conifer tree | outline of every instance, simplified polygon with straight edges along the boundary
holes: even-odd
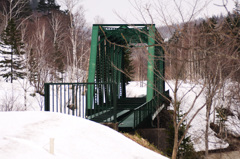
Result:
[[[47,3],[48,7],[48,8],[55,9],[59,9],[61,7],[59,6],[55,3],[55,0],[48,0],[48,5]]]
[[[1,52],[2,56],[2,57],[0,60],[0,72],[1,70],[0,76],[4,77],[6,81],[11,81],[11,83],[18,78],[24,79],[25,73],[23,72],[24,66],[23,59],[22,55],[24,54],[23,49],[23,44],[21,41],[21,37],[20,32],[21,31],[17,30],[15,22],[12,18],[8,23],[8,24],[2,35],[2,39],[4,44],[10,48]]]
[[[193,147],[193,145],[191,141],[191,136],[185,136],[180,145],[178,148],[177,157],[179,159],[187,159],[198,158],[195,151]],[[167,153],[170,157],[172,154],[173,147],[174,145],[174,140],[173,142],[174,136],[174,130],[173,121],[169,121],[168,134],[168,144]],[[186,129],[186,120],[184,120],[180,126],[178,136],[179,140],[183,135]],[[178,114],[177,119],[178,124],[184,115],[178,108],[178,109],[177,114]],[[181,104],[179,103],[178,103],[179,105]]]
[[[240,36],[239,32],[240,26],[240,4],[237,2],[236,1],[234,10],[232,14],[227,14],[229,15],[225,18],[225,22],[223,26],[223,33],[225,34],[226,40],[227,41],[231,41],[231,45],[228,47],[232,47],[233,52],[237,58],[238,57],[240,56],[240,49],[239,45],[240,41]],[[238,69],[234,75],[234,77],[232,77],[236,80],[239,80],[240,74],[240,70]],[[231,63],[235,65],[235,68],[239,68],[238,61],[233,62]]]
[[[191,141],[191,136],[185,136],[180,145],[178,149],[178,155],[177,153],[178,158],[187,159],[197,158],[195,151],[193,147],[193,145]],[[184,119],[184,122],[180,125],[179,134],[179,139],[184,134],[186,127],[186,122]],[[182,118],[184,114],[183,115],[181,111],[180,112],[178,116],[178,120],[179,122]]]
[[[40,2],[38,4],[38,9],[42,11],[44,11],[47,7],[47,2],[46,4],[45,0],[40,0]]]
[[[40,1],[38,5],[38,10],[43,11],[47,11],[53,9],[55,9],[59,10],[60,6],[55,3],[55,0],[40,0]]]

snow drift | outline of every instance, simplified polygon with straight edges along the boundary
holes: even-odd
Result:
[[[68,158],[75,159],[73,158],[90,159],[134,159],[163,159],[167,158],[163,156],[143,147],[119,133],[107,127],[97,123],[81,118],[63,114],[46,112],[36,112],[27,111],[23,112],[0,112],[0,153],[1,159],[7,159],[16,158],[20,159],[33,158],[38,159],[49,158],[60,158],[64,159]],[[50,139],[54,139],[54,153],[50,154]]]

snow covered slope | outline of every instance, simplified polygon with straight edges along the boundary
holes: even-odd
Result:
[[[193,121],[192,120],[191,126],[189,130],[187,135],[191,135],[191,140],[192,138],[193,145],[196,151],[204,151],[205,149],[205,137],[204,139],[206,120],[206,108],[204,107],[197,115]],[[181,99],[181,103],[180,108],[181,109],[183,113],[188,111],[197,93],[201,91],[201,87],[203,86],[199,85],[191,84],[191,82],[181,82],[181,87],[179,87],[178,94],[179,99]],[[236,110],[234,110],[239,107],[237,105],[233,105],[232,108],[236,108],[231,110],[233,111],[231,112],[235,112],[235,116],[228,116],[226,123],[226,126],[227,130],[237,137],[239,137],[240,135],[240,121],[237,116]],[[128,97],[140,97],[146,95],[146,80],[144,83],[144,87],[140,87],[140,82],[130,82],[128,86],[126,88]],[[209,150],[220,149],[226,148],[230,145],[226,142],[216,137],[215,132],[211,129],[209,129]],[[195,105],[193,109],[189,114],[187,118],[187,123],[191,118],[194,114],[205,102],[205,95],[206,94],[202,93],[197,100]],[[174,88],[175,81],[168,81],[166,85],[166,90],[170,90],[170,96],[174,97],[173,96],[173,93],[170,88]],[[212,109],[211,113],[210,120],[212,123],[214,113]],[[217,98],[213,101],[221,104],[221,99]],[[169,108],[172,109],[172,107]]]
[[[16,159],[14,158],[22,159],[32,158],[37,159],[56,158],[65,159],[69,158],[74,159],[74,158],[81,159],[163,159],[167,158],[139,145],[121,134],[107,127],[82,118],[57,113],[30,111],[26,112],[0,112],[0,159]],[[54,144],[53,154],[50,153],[50,140],[51,138]]]

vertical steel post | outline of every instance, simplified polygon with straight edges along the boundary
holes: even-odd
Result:
[[[157,74],[156,72],[157,75],[155,75],[155,81],[156,79],[155,83],[157,83],[157,89],[160,94],[164,94],[165,90],[164,74],[164,52],[162,48],[163,47],[157,46],[155,48],[155,54],[158,60],[159,61],[154,62],[156,63]]]
[[[148,46],[148,53],[149,51],[148,60],[148,64],[147,81],[147,96],[146,98],[147,102],[151,100],[153,98],[154,82],[154,57],[155,45],[154,47],[155,41],[155,25],[150,25],[149,28]]]
[[[121,86],[122,84],[121,88],[122,86],[122,98],[126,98],[126,83],[125,85],[126,79],[126,75],[122,73],[122,81]],[[125,66],[123,65],[125,65],[124,62],[124,56],[125,52],[123,52],[121,63],[122,67],[122,71],[123,70]]]
[[[92,31],[91,48],[89,64],[88,82],[89,83],[94,83],[95,79],[96,62],[97,54],[98,36],[98,32],[99,26],[97,26],[93,25]],[[94,88],[89,85],[88,87],[87,96],[87,109],[91,109],[92,107],[92,101],[91,101],[93,94],[93,90],[90,90]]]
[[[71,102],[72,108],[72,115],[74,115],[75,103],[75,95],[74,90],[75,92],[75,87],[73,83],[72,85],[72,104]]]
[[[52,86],[52,110],[54,113],[54,95],[55,97],[54,92],[54,83]]]
[[[164,82],[165,78],[164,80],[165,76],[165,62],[164,51],[162,47],[159,47],[159,50],[161,58],[159,59],[161,59],[160,62],[160,69],[161,77],[162,77],[160,81],[161,81],[160,86],[161,84],[161,93],[163,94],[165,91],[165,80]]]
[[[118,72],[118,82],[117,80],[118,86],[118,97],[119,99],[122,95],[121,93],[120,95],[121,89],[121,83],[123,82],[122,77],[122,72],[120,71],[119,70],[123,70],[124,68],[122,66],[123,54],[122,56],[123,52],[123,48],[121,48],[119,53],[118,54],[117,66],[118,68],[119,69]]]
[[[46,83],[44,85],[44,90],[45,102],[45,106],[44,110],[46,111],[50,111],[50,92],[49,85],[50,84]]]
[[[114,123],[118,122],[117,121],[117,98],[116,94],[117,88],[118,87],[117,84],[113,84],[113,88],[112,86],[113,90],[113,99],[114,113]]]

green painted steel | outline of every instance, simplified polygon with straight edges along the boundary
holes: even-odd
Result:
[[[96,26],[93,26],[92,31],[91,49],[90,58],[89,64],[89,68],[88,81],[89,83],[94,82],[95,78],[96,61],[97,50],[98,40],[98,28],[100,27]]]
[[[116,122],[117,104],[117,96],[111,95],[111,98],[105,95],[106,91],[109,94],[116,94],[116,89],[117,85],[114,83],[45,83],[45,106],[44,110],[47,111],[58,112],[71,115],[90,119],[91,120],[98,120],[98,122]],[[93,95],[92,107],[93,109],[86,109],[87,100],[86,91],[87,87],[89,92],[89,89]],[[110,118],[106,119],[101,117],[105,112],[109,112]],[[101,89],[105,87],[109,89]]]
[[[91,48],[89,64],[88,82],[89,83],[95,82],[95,78],[96,62],[97,55],[98,35],[98,31],[99,27],[97,26],[93,26],[92,31]],[[91,109],[92,105],[93,95],[93,88],[88,87],[87,98],[87,104],[88,102],[87,107],[89,109]]]
[[[162,47],[158,45],[155,38],[156,34],[160,35],[157,31],[154,24],[136,24],[132,25],[122,24],[94,24],[93,27],[91,48],[91,52],[89,64],[89,75],[88,82],[95,82],[99,83],[110,82],[116,83],[116,89],[114,94],[108,94],[107,90],[112,88],[102,85],[97,88],[101,94],[100,97],[107,96],[110,100],[115,95],[119,99],[126,98],[125,80],[123,70],[124,63],[123,59],[124,55],[124,48],[128,48],[135,47],[137,43],[146,43],[148,46],[148,53],[149,51],[148,60],[147,87],[146,103],[153,103],[153,98],[155,103],[162,103],[163,98],[159,96],[163,96],[165,92],[164,79],[164,53]],[[88,87],[88,105],[87,109],[92,109],[93,93]],[[151,111],[147,111],[148,113],[140,116],[140,120],[142,121],[142,117],[146,117],[148,114],[153,112]],[[157,106],[153,104],[147,106],[152,108],[147,108],[147,110],[152,109]],[[103,99],[99,98],[99,102],[104,103]],[[146,109],[145,107],[140,109],[141,111]]]
[[[147,102],[153,99],[154,89],[154,65],[155,49],[155,45],[154,47],[155,41],[155,25],[153,25],[149,27],[149,32],[148,36],[149,34],[148,41],[148,53],[149,51],[148,60],[148,64],[147,81]]]
[[[165,74],[164,76],[165,70],[164,72],[165,67],[164,52],[162,48],[163,47],[157,46],[155,48],[155,56],[158,58],[155,58],[155,64],[154,62],[155,66],[154,67],[159,69],[155,70],[154,71],[154,82],[155,90],[156,88],[155,94],[161,94],[163,97],[163,95],[165,92],[165,84],[164,80],[165,76],[164,78]]]
[[[165,91],[164,74],[165,65],[164,60],[164,51],[161,46],[161,44],[155,38],[160,36],[154,24],[136,24],[132,25],[122,24],[94,24],[92,30],[92,36],[90,58],[89,62],[88,83],[45,83],[44,87],[45,91],[45,111],[51,111],[80,116],[98,122],[117,122],[122,124],[118,127],[128,127],[135,128],[140,125],[144,121],[149,118],[154,111],[165,102],[166,104],[166,98],[170,95]],[[148,50],[149,54],[148,59],[147,89],[147,93],[146,97],[140,98],[126,98],[125,77],[123,70],[124,66],[124,51],[133,47],[137,47],[137,43],[144,43],[148,45]]]
[[[103,25],[93,25],[92,41],[91,48],[91,55],[89,65],[89,75],[88,82],[108,82],[106,81],[116,82],[118,86],[117,91],[118,98],[125,97],[125,89],[125,84],[123,84],[124,80],[124,74],[122,73],[123,67],[122,63],[123,59],[123,53],[124,55],[123,48],[126,47],[133,47],[137,43],[146,43],[149,45],[148,49],[149,53],[148,66],[148,72],[147,76],[148,80],[147,97],[147,101],[149,101],[153,98],[154,94],[154,67],[155,45],[154,47],[155,41],[155,31],[156,33],[155,25],[151,24],[144,24],[128,25],[124,24],[120,25],[115,24]],[[98,40],[96,43],[96,39]],[[90,102],[90,96],[89,99]]]
[[[75,115],[81,112],[76,110],[74,111],[67,109],[66,105],[76,105],[80,100],[87,104],[84,111],[86,116],[91,120],[99,122],[120,122],[127,123],[130,127],[135,128],[153,113],[155,109],[164,102],[165,89],[164,76],[164,51],[155,38],[159,36],[154,24],[136,24],[132,25],[122,24],[94,24],[92,30],[92,36],[88,77],[88,83],[82,84],[73,83],[63,84],[45,84],[45,111],[55,111]],[[129,49],[139,43],[144,43],[148,45],[148,62],[147,85],[147,97],[134,99],[126,98],[125,77],[123,70],[124,66],[124,50]]]

